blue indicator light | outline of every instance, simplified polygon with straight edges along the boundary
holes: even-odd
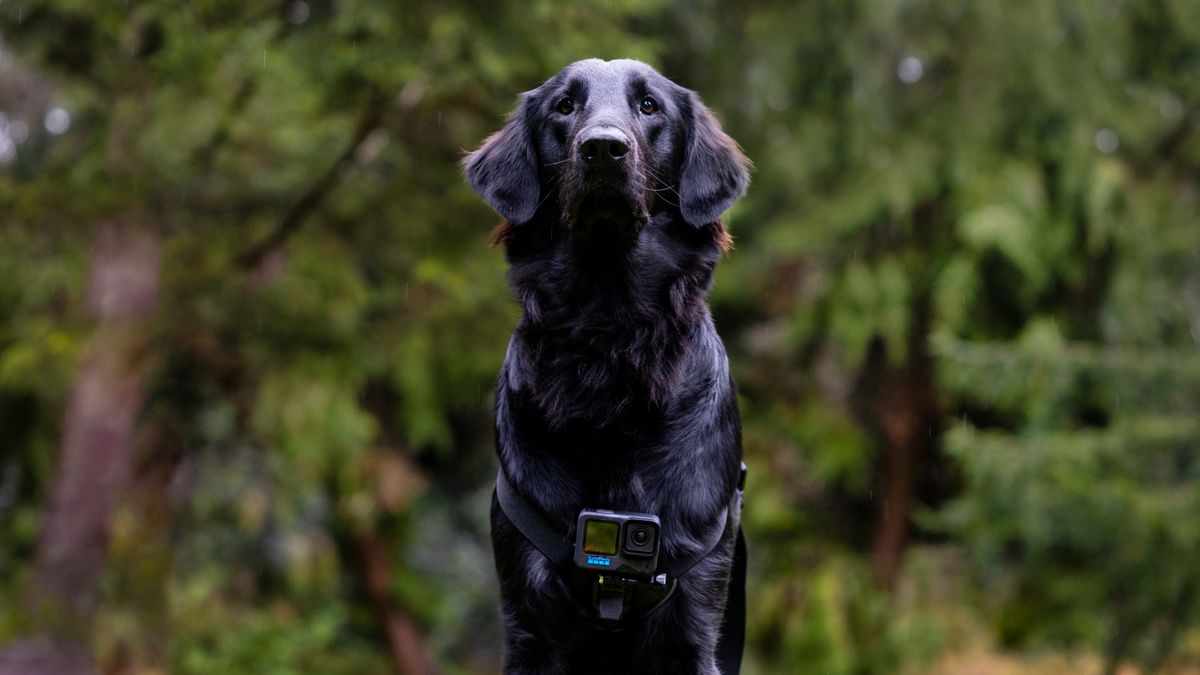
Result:
[[[611,566],[611,559],[606,557],[591,555],[587,556],[587,564],[606,567]]]

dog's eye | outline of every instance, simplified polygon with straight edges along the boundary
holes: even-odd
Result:
[[[647,96],[642,99],[639,106],[639,109],[641,113],[648,115],[658,112],[659,106],[657,102],[654,98]]]
[[[573,99],[569,97],[565,97],[556,104],[555,110],[559,113],[564,115],[568,115],[574,112],[575,106]]]

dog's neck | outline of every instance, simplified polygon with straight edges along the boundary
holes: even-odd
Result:
[[[520,226],[506,243],[510,263],[509,282],[523,313],[514,335],[530,369],[524,379],[528,392],[550,431],[616,428],[634,432],[648,416],[661,416],[678,387],[685,358],[703,322],[710,321],[705,298],[719,252],[708,233],[699,231],[662,213],[629,240],[597,243],[594,233],[586,240],[565,228]]]

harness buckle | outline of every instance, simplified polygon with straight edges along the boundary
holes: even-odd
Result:
[[[624,614],[626,605],[626,587],[624,581],[620,578],[598,575],[594,585],[593,598],[597,614],[601,620],[618,622]]]
[[[669,582],[666,573],[661,573],[649,579],[642,580],[606,575],[597,575],[592,586],[592,598],[597,617],[604,622],[618,623],[626,617],[627,611],[633,609],[632,615],[644,615],[664,602],[674,589],[674,582]]]

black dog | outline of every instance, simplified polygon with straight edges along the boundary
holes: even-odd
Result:
[[[577,515],[583,507],[657,513],[661,522],[663,556],[693,555],[721,520],[739,477],[741,457],[740,420],[726,356],[705,301],[715,265],[731,241],[719,217],[748,188],[748,161],[694,93],[673,83],[642,62],[591,60],[573,63],[539,87],[523,94],[508,124],[463,161],[468,182],[505,220],[493,235],[506,246],[510,285],[524,313],[510,341],[497,389],[496,430],[498,458],[509,485],[553,525],[573,538]],[[662,606],[617,633],[593,626],[594,605],[572,570],[550,563],[492,500],[492,530],[506,632],[505,673],[718,674],[714,655],[728,588],[736,527],[726,527],[716,548],[680,579],[676,590]]]

